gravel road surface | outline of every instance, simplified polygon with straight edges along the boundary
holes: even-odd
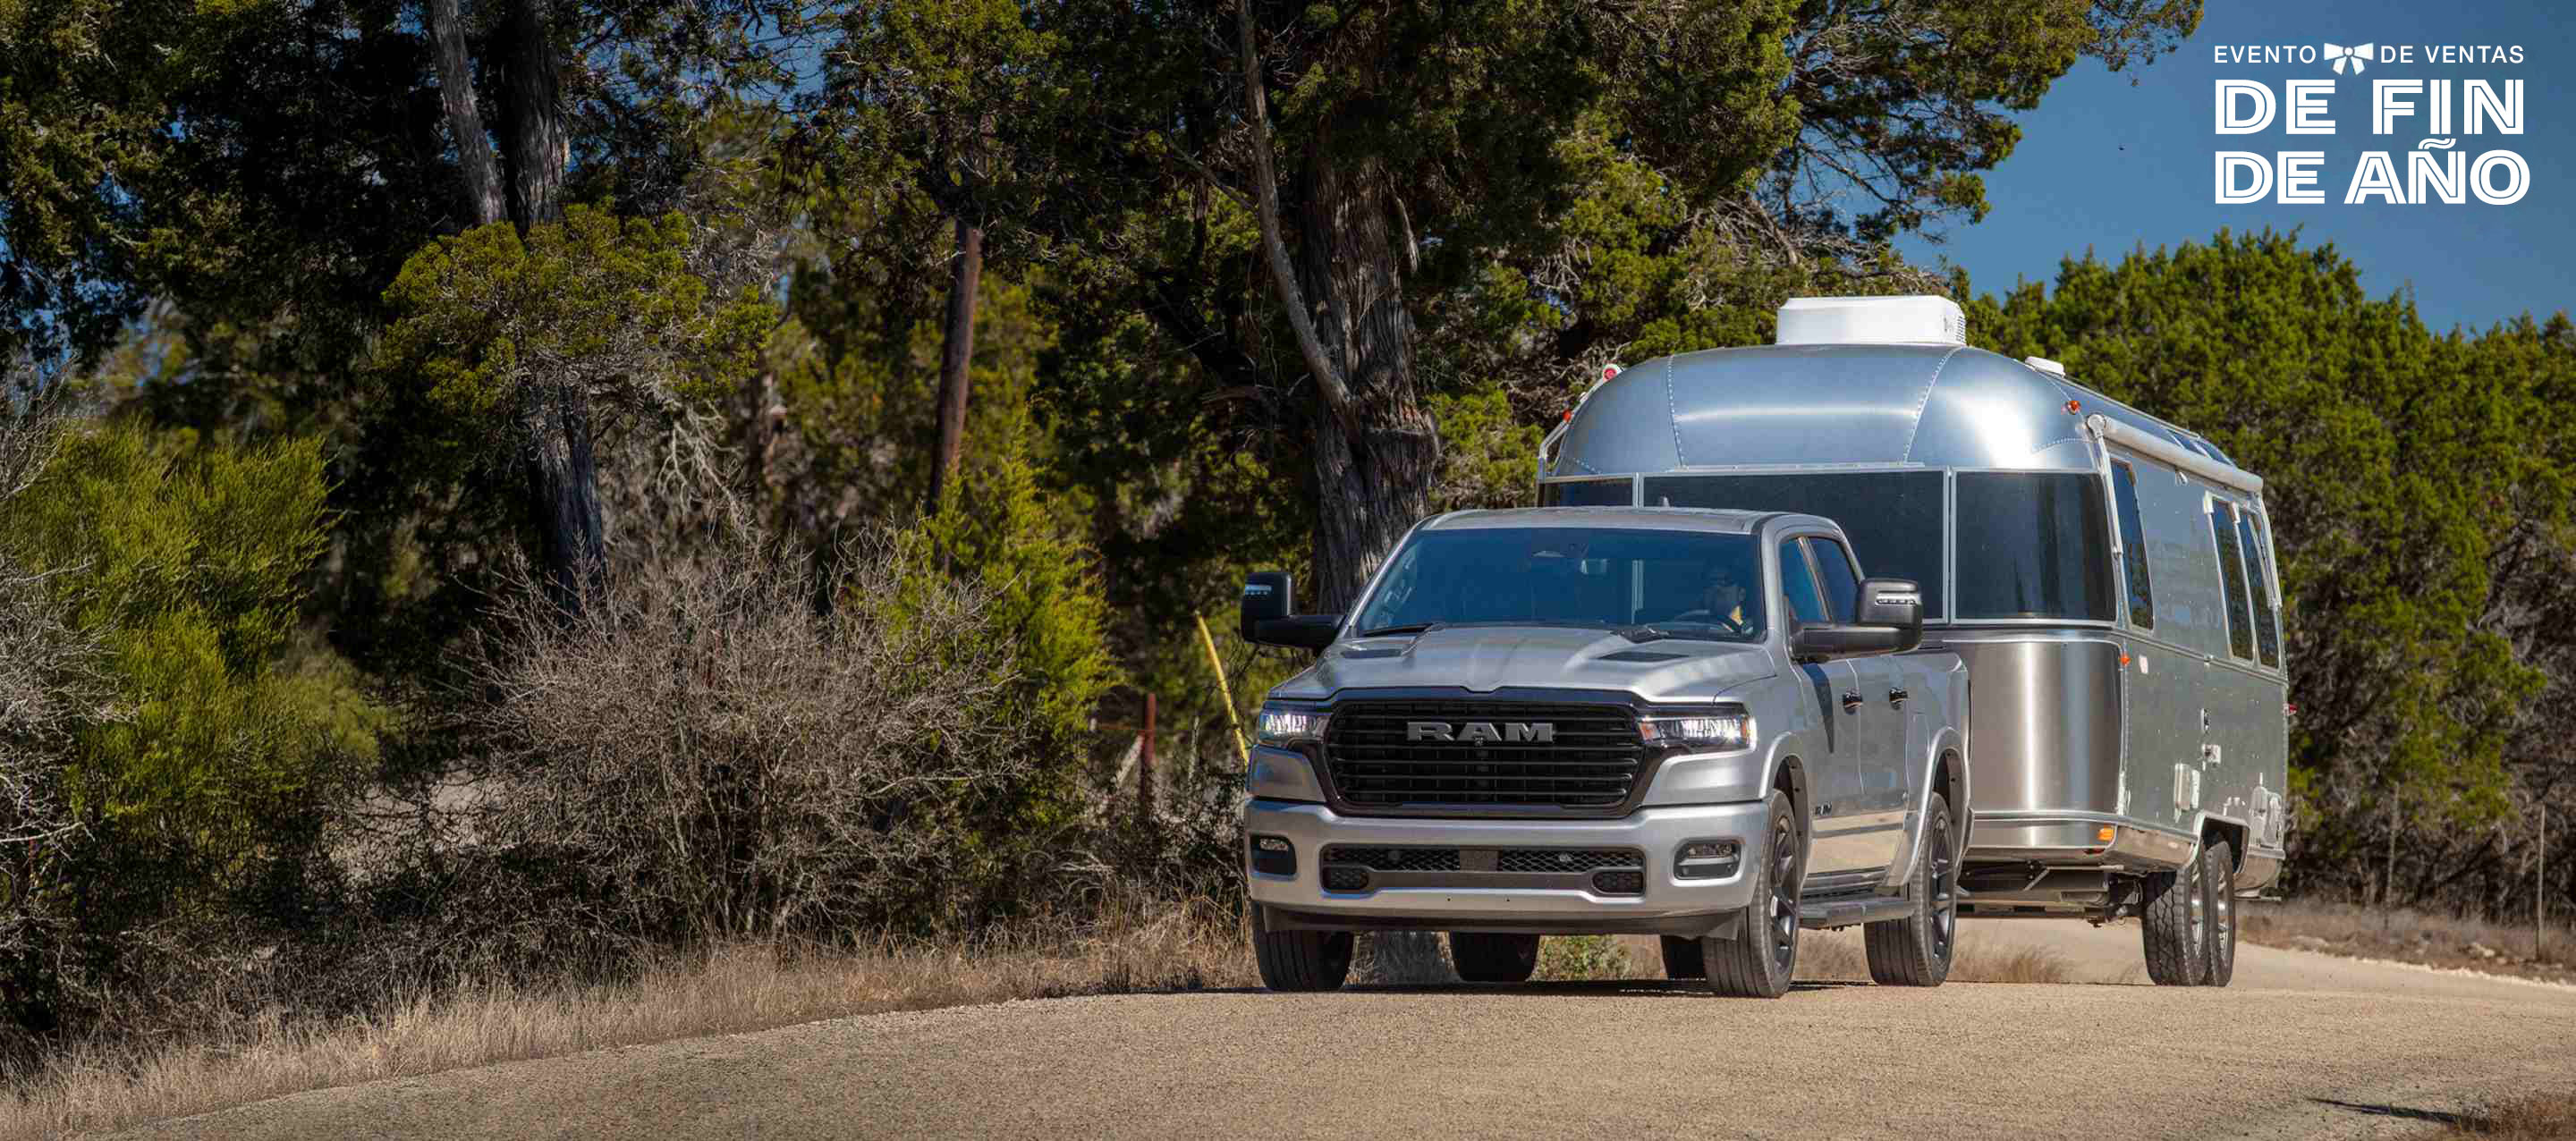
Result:
[[[1812,983],[1775,1002],[1719,1000],[1676,983],[1605,983],[1498,988],[1368,989],[1304,996],[1227,992],[1066,999],[856,1018],[322,1090],[142,1128],[125,1136],[159,1138],[373,1138],[1274,1137],[2068,1137],[2072,1138],[2403,1137],[2489,1096],[2576,1086],[2576,989],[2244,946],[2232,989],[2177,989],[2119,982],[2138,962],[2137,929],[2050,922],[1968,922],[1967,938],[2058,947],[2092,983],[2056,985],[1951,984],[1932,991]]]

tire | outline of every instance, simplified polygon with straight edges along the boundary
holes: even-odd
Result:
[[[1466,983],[1525,983],[1535,971],[1541,939],[1540,935],[1451,932],[1448,936],[1452,962],[1460,978]]]
[[[2202,859],[2198,856],[2178,870],[2150,874],[2143,879],[2140,914],[2148,975],[2156,985],[2176,986],[2200,985],[2205,975],[2209,943],[2204,920],[2206,901],[2202,885]]]
[[[1660,936],[1661,951],[1665,977],[1671,980],[1699,980],[1706,978],[1706,968],[1700,939],[1672,936]]]
[[[1743,911],[1736,939],[1705,938],[1700,941],[1708,988],[1716,994],[1732,997],[1776,998],[1791,989],[1801,928],[1798,911],[1805,861],[1802,830],[1786,793],[1774,790],[1767,799],[1767,841],[1763,848],[1764,858],[1752,875],[1753,896]]]
[[[1268,907],[1255,904],[1253,915],[1253,941],[1259,973],[1265,987],[1273,991],[1294,992],[1333,991],[1343,986],[1353,958],[1354,937],[1350,932],[1269,931]]]
[[[2230,840],[2219,838],[2206,843],[2200,862],[2201,879],[2205,891],[2204,912],[2208,941],[2200,983],[2207,986],[2225,987],[2231,984],[2238,934],[2234,904],[2236,890],[2234,854]]]
[[[1905,918],[1866,923],[1863,943],[1871,977],[1878,985],[1928,987],[1940,986],[1951,969],[1955,948],[1957,862],[1947,798],[1935,791],[1930,798],[1922,859],[1918,860],[1909,885],[1909,894],[1923,904],[1916,914]]]

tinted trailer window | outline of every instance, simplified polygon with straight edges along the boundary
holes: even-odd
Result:
[[[1961,472],[1957,477],[1957,616],[1963,620],[2044,618],[2108,620],[2114,616],[2104,503],[2098,476],[2079,473],[2023,472]]]
[[[1943,474],[1927,471],[1650,476],[1645,479],[1644,505],[1653,506],[1771,510],[1813,514],[1837,521],[1867,562],[1861,569],[1871,576],[1911,579],[1922,591],[1926,618],[1945,616],[1942,565]]]

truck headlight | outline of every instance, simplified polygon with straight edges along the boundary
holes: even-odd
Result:
[[[1293,745],[1321,742],[1331,714],[1321,711],[1290,707],[1266,706],[1259,715],[1256,736],[1259,743],[1267,745]]]
[[[1641,738],[1650,745],[1691,748],[1715,751],[1733,751],[1751,748],[1755,740],[1755,728],[1752,715],[1741,710],[1684,716],[1661,716],[1644,718],[1639,722]]]

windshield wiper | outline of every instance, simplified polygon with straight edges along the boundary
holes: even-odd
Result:
[[[1634,643],[1641,643],[1667,639],[1674,640],[1744,641],[1744,637],[1724,632],[1712,624],[1692,623],[1687,625],[1703,627],[1698,630],[1668,628],[1654,623],[1645,623],[1618,629],[1616,633]]]
[[[1386,626],[1362,631],[1359,637],[1373,637],[1377,636],[1427,633],[1442,627],[1445,623],[1437,622],[1419,623]]]

